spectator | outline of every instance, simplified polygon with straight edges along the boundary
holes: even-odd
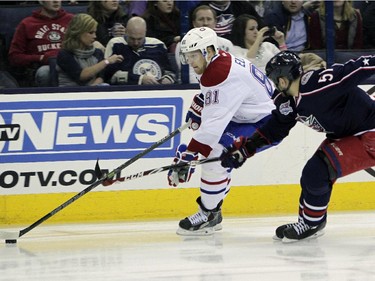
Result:
[[[14,1],[1,1],[1,4],[4,5],[23,5],[32,4],[36,4],[39,2],[37,1],[16,1],[12,0]]]
[[[114,37],[119,37],[125,35],[125,28],[128,17],[122,8],[119,4],[119,0],[101,1],[91,0],[88,6],[88,14],[92,16],[98,23],[97,31],[96,35],[97,37],[97,41],[101,43],[105,47],[110,39]]]
[[[147,6],[147,0],[137,0],[133,1],[129,0],[125,2],[128,10],[128,13],[129,17],[137,16],[141,16],[146,12]]]
[[[84,85],[91,86],[103,84],[102,72],[108,65],[120,62],[124,59],[121,55],[113,55],[104,61],[104,55],[102,51],[94,47],[94,42],[96,39],[96,29],[98,24],[89,14],[76,14],[73,18],[68,27],[62,45],[62,47],[57,56],[57,65],[59,86],[80,86]]]
[[[197,0],[192,0],[188,1],[175,1],[175,4],[180,11],[185,13],[189,18],[191,18],[190,14],[199,4],[200,6],[201,1]]]
[[[157,38],[146,37],[147,25],[144,19],[140,17],[132,17],[128,22],[126,28],[126,33],[124,37],[118,37],[111,39],[108,43],[106,48],[105,57],[107,58],[114,54],[121,55],[125,58],[120,64],[110,65],[106,68],[105,75],[106,80],[110,81],[110,84],[133,84],[146,85],[173,84],[176,77],[171,68],[168,58],[167,50],[164,43]]]
[[[262,20],[251,3],[247,1],[240,1],[222,0],[217,1],[202,1],[201,4],[203,5],[207,5],[214,9],[217,15],[217,20],[215,30],[218,36],[226,38],[230,41],[230,34],[232,30],[232,25],[234,21],[239,15],[243,14],[247,14],[251,15],[255,17],[259,20]]]
[[[206,5],[200,5],[194,9],[191,16],[193,27],[208,27],[214,29],[216,25],[216,14],[215,10],[210,7]],[[233,48],[233,45],[231,41],[227,39],[222,37],[217,37],[219,49],[228,52],[232,52]],[[190,83],[198,83],[197,77],[193,69],[194,68],[189,67],[189,79]],[[179,68],[181,67],[180,60],[180,43],[177,44],[176,51],[176,61]]]
[[[308,47],[308,21],[309,19],[307,10],[304,9],[302,0],[295,1],[283,1],[279,4],[275,4],[273,10],[267,11],[264,17],[264,21],[267,26],[275,26],[279,30],[284,33],[286,45],[288,50],[297,51],[299,52],[303,50]]]
[[[15,88],[19,87],[18,83],[15,78],[10,75],[7,71],[0,71],[0,89],[3,88]]]
[[[217,23],[217,16],[215,10],[209,6],[205,5],[200,5],[193,11],[191,20],[192,20],[193,27],[208,27],[212,29],[214,29]],[[233,43],[229,40],[225,38],[221,37],[218,37],[218,45],[219,49],[230,53],[233,47]]]
[[[174,0],[161,0],[153,1],[149,0],[147,5],[147,9],[143,16],[146,21],[147,25],[147,36],[156,38],[160,40],[165,44],[167,48],[169,53],[174,53],[177,43],[181,40],[180,31],[180,12],[175,5]]]
[[[9,59],[11,66],[16,68],[13,71],[15,76],[22,77],[23,81],[27,77],[28,82],[25,86],[49,86],[50,77],[49,76],[49,58],[56,57],[61,45],[66,28],[73,15],[65,12],[61,7],[61,0],[59,1],[40,1],[42,8],[32,13],[32,15],[23,19],[17,27],[12,41],[10,46],[9,55]],[[33,81],[35,76],[35,83]]]
[[[362,1],[365,2],[364,7],[362,11],[363,23],[364,47],[369,48],[375,48],[375,2],[373,1]]]
[[[335,40],[335,49],[361,49],[363,46],[363,42],[362,19],[359,11],[353,8],[351,1],[343,0],[332,1],[334,6]],[[325,3],[321,2],[319,9],[312,14],[310,22],[309,31],[310,49],[324,49],[326,45],[325,20]]]
[[[264,15],[267,10],[272,9],[274,2],[275,1],[267,0],[263,0],[257,1],[253,0],[249,0],[249,1],[252,5],[256,11],[259,16],[259,17],[263,19]]]
[[[243,14],[236,18],[232,27],[232,41],[234,45],[232,54],[236,56],[248,59],[257,67],[262,71],[265,72],[265,67],[267,63],[271,58],[282,50],[286,49],[284,34],[280,31],[266,26],[258,30],[258,23],[257,18],[247,14]],[[280,48],[278,48],[272,43],[263,41],[270,37],[274,38],[277,42]]]
[[[322,0],[304,0],[303,3],[303,9],[306,14],[306,15],[311,16],[312,13],[319,8],[321,1]]]

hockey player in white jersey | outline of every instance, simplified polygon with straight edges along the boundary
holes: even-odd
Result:
[[[204,157],[220,157],[223,148],[231,144],[238,135],[249,135],[269,119],[271,111],[275,108],[271,97],[274,91],[273,85],[266,76],[247,60],[235,57],[228,53],[218,49],[217,36],[213,30],[207,27],[201,27],[190,30],[181,41],[181,62],[189,65],[193,68],[200,80],[201,93],[195,96],[186,118],[192,122],[191,128],[196,132],[188,145],[182,144],[178,147],[174,163],[190,161],[197,159],[199,154]],[[177,235],[209,235],[222,228],[221,223],[222,219],[221,208],[224,199],[230,189],[230,170],[222,167],[219,161],[202,165],[200,187],[201,195],[196,200],[199,206],[198,212],[180,221]],[[168,174],[168,181],[171,186],[176,186],[180,183],[187,182],[195,169],[191,167],[187,169],[170,170]]]

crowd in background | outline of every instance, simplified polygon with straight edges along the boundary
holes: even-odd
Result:
[[[291,50],[300,53],[305,70],[318,67],[325,67],[324,59],[317,55],[326,45],[325,1],[232,1],[228,0],[214,1],[175,1],[171,0],[145,1],[63,1],[2,1],[0,5],[35,5],[35,10],[17,25],[0,72],[0,88],[26,87],[71,86],[149,85],[181,83],[181,68],[179,60],[179,43],[186,30],[182,28],[184,21],[188,21],[188,28],[205,26],[214,29],[218,36],[220,49],[227,51],[239,57],[247,58],[262,71],[270,58],[281,50]],[[335,37],[335,50],[364,50],[375,49],[375,2],[369,1],[333,0]],[[72,5],[83,5],[84,11],[73,15],[64,8]],[[189,83],[198,83],[194,73],[190,70]],[[188,11],[188,19],[181,11]]]

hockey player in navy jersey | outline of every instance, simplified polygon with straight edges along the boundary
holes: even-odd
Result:
[[[326,134],[326,138],[306,164],[302,172],[300,182],[302,189],[299,201],[299,214],[297,222],[280,226],[276,230],[276,239],[281,239],[285,242],[296,241],[321,235],[326,224],[327,216],[327,209],[334,183],[337,179],[358,171],[375,166],[375,103],[368,94],[357,86],[361,82],[375,73],[375,56],[365,56],[349,61],[344,64],[334,64],[331,68],[310,71],[303,73],[299,57],[291,51],[283,51],[273,57],[266,66],[266,74],[275,84],[279,93],[274,99],[276,108],[272,113],[272,118],[249,137],[240,137],[230,146],[225,149],[221,156],[221,164],[225,167],[240,168],[246,159],[253,156],[260,147],[284,139],[295,125],[299,121],[315,130]]]
[[[251,134],[258,127],[265,123],[271,116],[271,112],[275,107],[271,98],[275,88],[264,73],[260,71],[246,59],[237,58],[226,52],[218,49],[218,42],[216,32],[208,27],[199,27],[190,30],[181,41],[181,62],[192,67],[199,78],[201,94],[197,94],[187,115],[187,119],[192,119],[192,128],[196,130],[188,145],[182,144],[178,147],[174,163],[186,162],[198,158],[198,153],[204,157],[219,157],[224,147],[229,146],[237,136],[244,132]],[[221,229],[222,216],[221,207],[224,199],[230,190],[231,170],[222,167],[219,161],[203,165],[201,169],[200,196],[196,199],[199,206],[198,212],[183,219],[179,223],[177,234],[190,236],[199,235],[209,235]],[[168,181],[171,186],[176,186],[180,183],[188,182],[195,168],[191,167],[187,169],[171,169],[168,174]]]

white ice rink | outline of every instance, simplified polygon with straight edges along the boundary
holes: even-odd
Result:
[[[348,213],[330,214],[324,236],[312,240],[289,244],[284,244],[272,239],[275,227],[281,224],[294,221],[296,217],[228,218],[224,218],[222,231],[215,233],[212,237],[186,238],[175,235],[177,221],[131,222],[96,224],[40,225],[19,239],[16,245],[0,245],[0,280],[65,281],[82,280],[86,281],[109,280],[142,280],[175,281],[179,280],[206,281],[210,280],[217,281],[243,280],[260,281],[323,281],[327,280],[338,281],[368,281],[375,280],[375,212],[367,213]]]

